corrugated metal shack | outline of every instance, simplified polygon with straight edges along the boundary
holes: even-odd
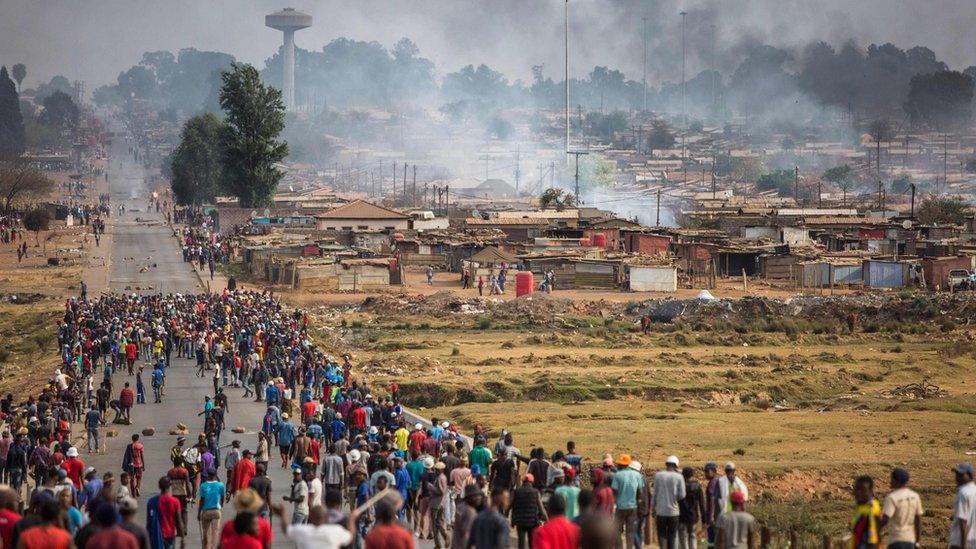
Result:
[[[904,262],[870,259],[863,262],[863,281],[865,288],[889,289],[906,287],[910,284],[912,265]]]

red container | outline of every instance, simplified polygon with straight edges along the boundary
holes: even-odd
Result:
[[[579,243],[580,247],[590,247],[591,245],[591,239],[587,237],[580,238]]]
[[[593,236],[593,246],[600,248],[606,248],[607,243],[607,239],[605,233],[595,233]]]
[[[533,293],[534,289],[534,280],[533,273],[528,271],[521,271],[516,273],[515,277],[516,279],[516,297]]]

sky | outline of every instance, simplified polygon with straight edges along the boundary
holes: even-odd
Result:
[[[29,72],[25,84],[30,87],[57,74],[86,81],[88,89],[114,81],[119,72],[139,62],[142,52],[190,47],[225,52],[261,67],[280,45],[281,33],[265,27],[263,15],[287,6],[313,15],[315,25],[296,34],[297,46],[317,50],[338,36],[377,42],[389,47],[404,35],[417,43],[423,55],[435,62],[439,76],[467,65],[485,63],[512,79],[530,80],[532,65],[544,64],[546,74],[559,81],[563,72],[563,0],[317,0],[0,0],[0,64],[26,63]],[[648,85],[680,80],[681,11],[686,11],[687,74],[712,66],[712,36],[715,44],[714,66],[728,75],[746,47],[759,41],[797,50],[810,41],[824,39],[838,47],[851,37],[861,44],[891,42],[903,48],[924,44],[956,70],[976,64],[976,31],[971,0],[570,0],[571,75],[582,76],[596,64],[622,69],[630,79],[641,80],[641,17],[647,17]]]

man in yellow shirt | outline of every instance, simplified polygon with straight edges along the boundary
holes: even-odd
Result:
[[[406,452],[408,447],[408,443],[409,431],[405,428],[402,422],[399,427],[394,433],[394,444],[396,448],[401,451]]]

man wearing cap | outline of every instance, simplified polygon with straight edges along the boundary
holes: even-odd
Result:
[[[215,471],[211,471],[206,480],[200,487],[199,492],[200,505],[198,507],[197,519],[201,526],[202,548],[207,549],[213,549],[217,547],[221,518],[221,507],[226,495],[225,485],[219,481]]]
[[[226,471],[226,478],[228,483],[232,477],[233,469],[240,460],[242,455],[240,447],[241,441],[236,439],[232,440],[231,447],[225,455],[224,463],[224,467]]]
[[[738,492],[742,493],[745,501],[749,501],[749,496],[748,489],[745,484],[740,478],[736,476],[736,467],[733,462],[729,462],[724,466],[725,474],[718,478],[715,491],[713,495],[715,499],[715,505],[714,510],[717,518],[720,514],[731,510],[731,494]]]
[[[716,509],[716,495],[718,491],[718,484],[719,480],[717,472],[717,464],[713,462],[707,462],[704,467],[704,475],[706,482],[705,492],[704,496],[705,500],[705,511],[702,518],[702,522],[706,529],[706,537],[707,545],[710,549],[714,547],[715,539],[715,522],[719,514]]]
[[[731,510],[722,514],[717,523],[717,549],[753,549],[756,545],[756,522],[754,517],[745,510],[746,493],[740,491],[734,491],[730,497]]]
[[[976,498],[976,485],[973,481],[974,473],[972,465],[962,462],[953,469],[957,487],[957,491],[953,509],[953,520],[949,533],[949,549],[956,549],[971,548],[976,546]]]
[[[888,537],[887,542],[888,549],[913,549],[921,538],[921,518],[924,513],[919,495],[907,487],[909,480],[909,475],[907,471],[901,468],[894,468],[891,474],[890,483],[891,491],[885,499],[882,508],[882,526],[887,526]]]
[[[484,498],[483,492],[474,484],[468,484],[463,487],[462,498],[456,509],[450,549],[467,549],[471,526],[477,514],[483,506]]]
[[[283,496],[284,500],[293,503],[293,513],[291,519],[291,524],[304,524],[308,516],[309,510],[309,505],[308,498],[309,494],[308,485],[302,477],[302,471],[301,467],[292,467],[293,479],[289,496]]]
[[[82,486],[81,481],[83,472],[85,471],[85,464],[79,457],[78,451],[76,447],[72,447],[67,450],[65,461],[61,463],[61,468],[65,470],[69,479],[70,479],[76,490],[80,490]]]
[[[282,412],[281,417],[282,421],[278,425],[278,439],[279,451],[282,462],[281,467],[286,468],[291,451],[291,446],[295,439],[295,430],[294,426],[289,420],[289,414]]]
[[[535,486],[534,474],[527,473],[520,486],[511,493],[511,521],[516,530],[516,535],[519,549],[523,549],[531,544],[532,535],[535,529],[546,520],[547,516],[542,501],[540,492]]]
[[[678,470],[679,461],[677,457],[672,455],[665,460],[665,469],[654,474],[651,508],[654,515],[659,542],[661,549],[677,549],[677,534],[680,511],[679,502],[684,499],[686,494],[684,480]]]
[[[621,454],[615,462],[619,470],[614,476],[611,487],[616,499],[615,522],[617,533],[615,545],[618,549],[623,548],[627,549],[631,548],[640,549],[638,539],[638,519],[637,515],[638,501],[638,495],[645,483],[644,479],[642,474],[629,467],[632,461],[630,454]],[[620,535],[624,535],[624,542],[621,543]]]

